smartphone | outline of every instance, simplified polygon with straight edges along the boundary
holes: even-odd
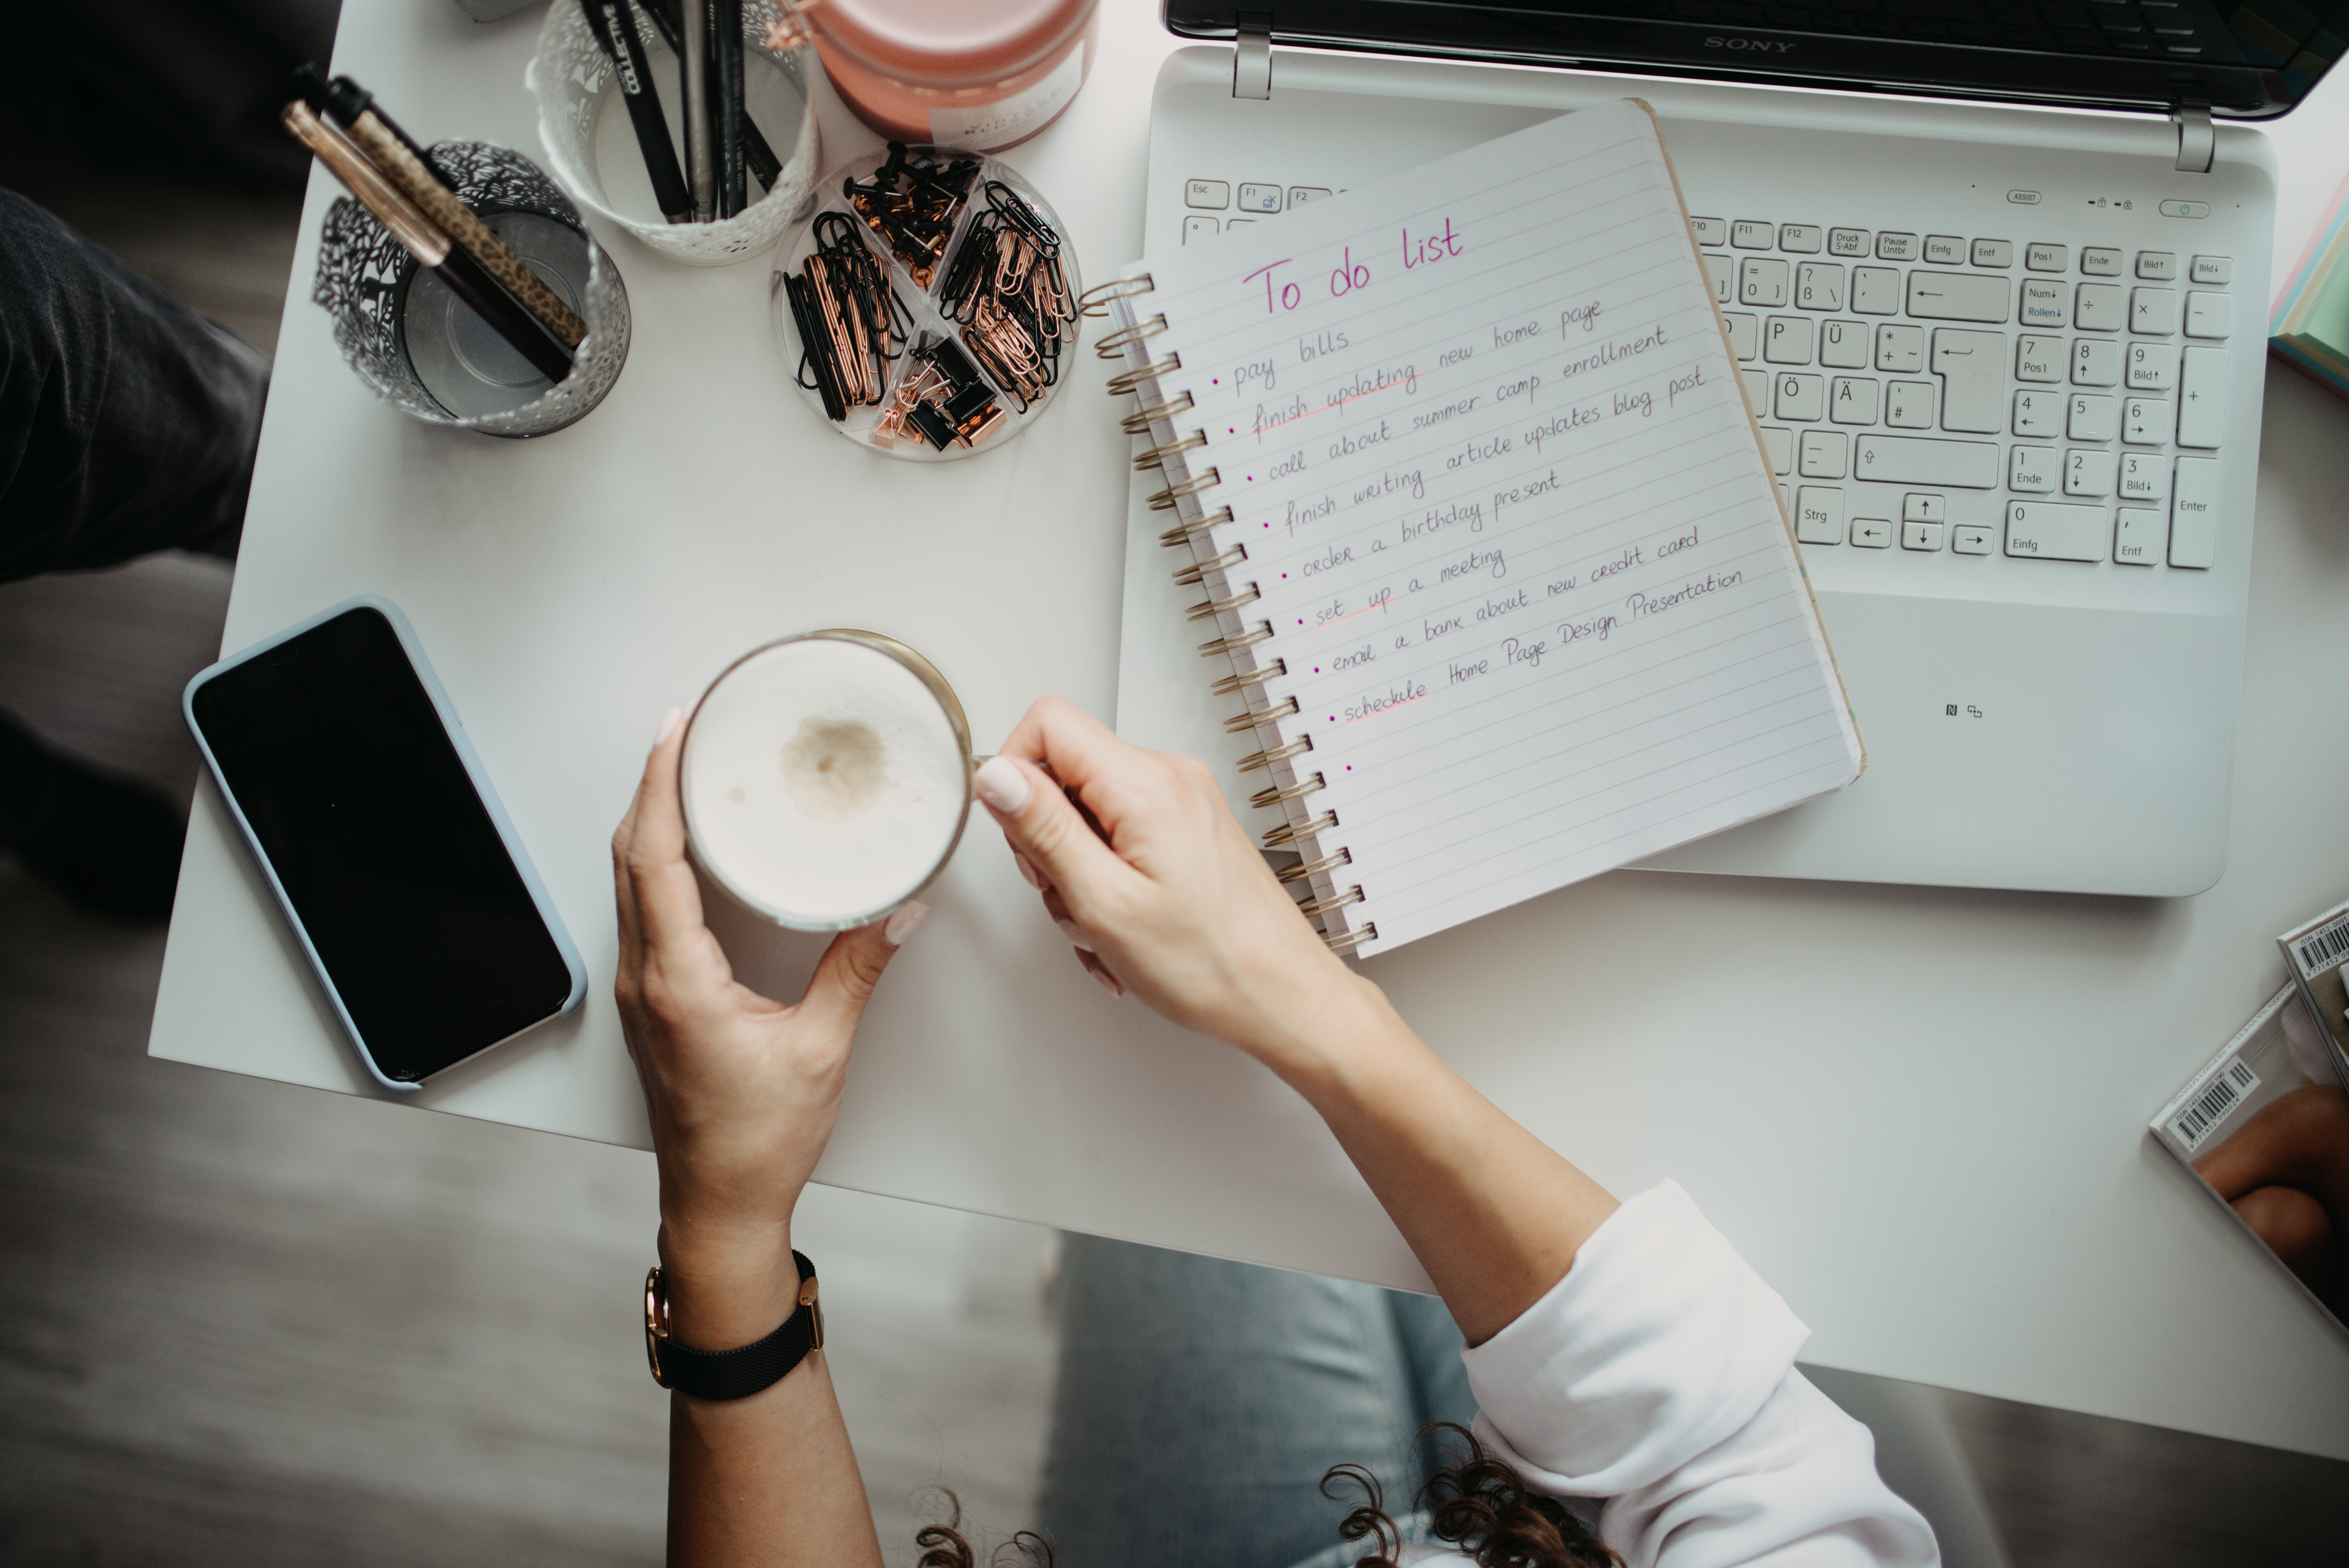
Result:
[[[387,1088],[414,1091],[436,1075],[581,1004],[587,981],[579,955],[406,619],[389,602],[367,595],[347,601],[199,673],[183,692],[183,714],[204,761],[368,1073]]]

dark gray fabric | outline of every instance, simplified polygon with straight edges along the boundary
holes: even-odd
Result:
[[[179,547],[233,557],[248,491],[269,373],[257,353],[176,303],[129,267],[26,199],[0,188],[0,581],[118,563],[155,550]]]
[[[1430,1420],[1468,1421],[1474,1415],[1457,1331],[1441,1301],[1344,1282],[1072,1234],[1063,1243],[1061,1363],[1038,1519],[1062,1568],[1282,1568],[1330,1547],[1348,1503],[1323,1499],[1319,1480],[1332,1464],[1360,1462],[1381,1479],[1390,1513],[1404,1518],[1422,1471],[1414,1434]]]

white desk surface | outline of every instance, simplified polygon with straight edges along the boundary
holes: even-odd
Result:
[[[1618,873],[1377,960],[1371,971],[1435,1046],[1504,1107],[1621,1194],[1674,1176],[1815,1329],[1806,1357],[1838,1367],[2349,1458],[2349,1337],[2304,1301],[2143,1133],[2143,1123],[2282,979],[2273,934],[2349,892],[2349,728],[2337,673],[2349,665],[2349,408],[2280,369],[2270,374],[2230,867],[2209,893],[2172,903]],[[1128,452],[1092,353],[1036,429],[972,462],[925,468],[856,450],[802,407],[768,329],[766,261],[709,271],[676,266],[607,232],[634,304],[632,359],[605,405],[572,430],[521,444],[428,428],[380,406],[341,365],[308,290],[329,180],[314,174],[225,641],[233,649],[355,592],[387,593],[412,617],[594,975],[585,1013],[491,1054],[417,1097],[423,1107],[637,1146],[646,1128],[609,995],[615,950],[607,845],[658,718],[751,645],[809,625],[858,624],[903,634],[948,672],[986,748],[1046,690],[1111,717]],[[1285,1088],[1229,1050],[1111,999],[1083,975],[986,825],[975,826],[873,1006],[823,1180],[849,1187],[1215,1253],[1423,1288],[1425,1278],[1330,1138]],[[150,1047],[153,1055],[350,1093],[369,1092],[214,799],[202,795],[192,822]],[[523,74],[543,12],[482,26],[428,0],[348,0],[336,55],[421,137],[471,136],[539,152]],[[1106,0],[1098,66],[1065,119],[1010,157],[1057,204],[1094,280],[1138,251],[1151,81],[1172,41],[1143,0]],[[2292,258],[2349,164],[2349,80],[2339,80],[2276,133],[2287,176],[2278,256]],[[739,923],[723,933],[748,976],[794,985],[812,946]],[[878,145],[820,88],[828,165]]]

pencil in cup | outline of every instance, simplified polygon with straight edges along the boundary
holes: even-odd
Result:
[[[743,136],[744,62],[741,0],[710,0],[713,80],[711,104],[719,218],[737,216],[747,204],[747,175]]]
[[[782,170],[782,164],[746,108],[739,119],[747,174],[763,192],[771,190]],[[645,13],[679,62],[684,57],[673,4],[664,4],[662,0],[645,0]],[[770,27],[767,46],[773,53],[808,46],[804,24],[792,25],[788,22],[780,29]],[[794,17],[803,5],[784,5],[785,18]]]
[[[567,349],[575,350],[586,333],[586,324],[531,270],[467,205],[447,188],[378,110],[371,106],[352,118],[345,128],[350,139],[390,183],[530,313]]]
[[[548,379],[560,385],[573,370],[572,353],[499,285],[474,258],[457,245],[414,203],[409,201],[359,150],[299,99],[288,104],[282,118],[286,127],[375,217],[419,265],[433,270],[458,297]]]
[[[613,68],[626,107],[657,203],[665,218],[672,224],[691,222],[692,201],[670,138],[666,119],[654,88],[648,60],[637,31],[631,0],[579,0],[584,15]]]

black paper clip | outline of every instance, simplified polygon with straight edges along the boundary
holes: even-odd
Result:
[[[782,282],[804,352],[796,377],[801,386],[819,392],[829,418],[843,421],[850,407],[882,404],[887,385],[888,365],[905,346],[911,330],[911,316],[889,285],[881,262],[865,243],[854,221],[838,211],[819,214],[811,228],[817,243],[797,275],[786,274]]]

